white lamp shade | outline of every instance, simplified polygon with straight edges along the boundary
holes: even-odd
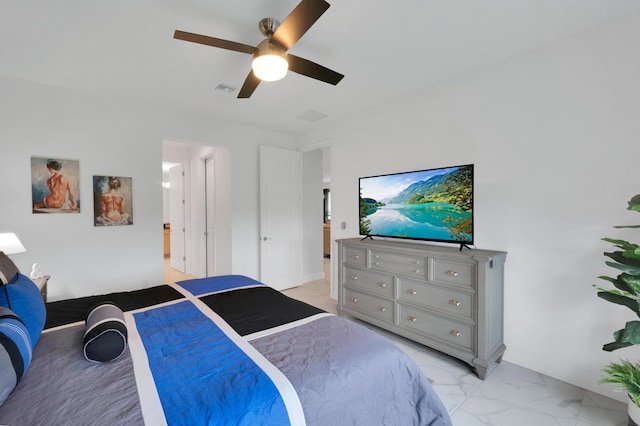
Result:
[[[26,252],[26,249],[15,234],[16,233],[0,233],[0,251],[3,251],[6,255]]]
[[[269,39],[266,39],[257,45],[252,64],[252,69],[255,76],[262,81],[274,81],[282,79],[286,76],[288,69],[288,63],[286,59],[286,53],[279,47],[270,43]]]
[[[282,79],[286,76],[288,69],[288,63],[284,57],[272,54],[259,55],[253,60],[252,65],[253,72],[260,80],[267,81],[274,81]]]

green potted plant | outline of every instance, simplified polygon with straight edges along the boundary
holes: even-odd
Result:
[[[602,276],[598,277],[611,283],[616,288],[610,289],[598,288],[598,297],[610,302],[627,307],[640,319],[640,246],[621,239],[602,238],[613,245],[618,249],[612,252],[605,252],[604,255],[609,258],[605,263],[620,272],[616,277]],[[640,421],[640,417],[636,417],[640,412],[640,363],[633,363],[627,360],[612,363],[603,370],[607,375],[601,382],[615,384],[629,395],[630,402],[629,407],[630,424],[636,425]],[[635,320],[626,322],[625,327],[613,333],[614,341],[603,345],[603,350],[612,351],[633,345],[640,344],[640,320]],[[629,201],[628,210],[640,212],[640,193]],[[625,226],[615,226],[615,228],[640,228],[640,225],[627,225]]]

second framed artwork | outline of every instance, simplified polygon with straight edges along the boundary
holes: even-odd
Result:
[[[133,225],[132,186],[132,177],[99,176],[93,175],[94,216],[94,226],[114,226]]]

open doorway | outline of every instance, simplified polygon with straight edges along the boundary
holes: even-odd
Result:
[[[331,283],[331,277],[330,262],[332,243],[333,240],[331,236],[331,166],[330,162],[331,154],[331,147],[326,147],[322,149],[322,169],[323,191],[323,268],[325,279],[328,283]]]
[[[194,277],[186,272],[186,254],[185,250],[186,214],[184,171],[182,163],[168,162],[163,162],[162,168],[163,172],[163,251],[165,260],[164,277],[164,282],[174,282]]]
[[[333,249],[333,238],[331,234],[331,198],[330,159],[331,149],[327,142],[326,144],[312,146],[307,148],[302,148],[303,158],[304,189],[303,193],[304,207],[304,238],[305,252],[304,256],[305,268],[304,278],[306,282],[318,280],[326,281],[328,287],[331,286],[332,275],[330,271],[331,265],[330,259]]]
[[[184,238],[184,272],[191,278],[227,274],[231,273],[231,157],[229,148],[192,143],[164,140],[163,145],[163,163],[169,163],[167,169],[172,170],[176,168],[175,164],[181,165],[184,190],[180,200],[184,214],[183,234]],[[172,183],[167,184],[171,178],[163,173],[163,198],[164,208],[168,213],[173,197],[171,191]],[[169,274],[181,273],[178,268],[165,268],[165,282],[177,281],[170,278]],[[170,221],[169,227],[170,231],[180,231],[168,214],[164,222]],[[164,262],[173,261],[174,251],[172,247]],[[171,247],[171,237],[169,241]]]
[[[331,215],[330,210],[330,153],[329,140],[315,145],[301,148],[303,155],[303,217],[304,229],[303,233],[304,245],[304,285],[300,287],[311,289],[324,297],[331,298],[332,288],[332,263],[329,257],[334,248],[330,230]]]

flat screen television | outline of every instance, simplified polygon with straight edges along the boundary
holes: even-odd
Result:
[[[464,165],[359,178],[360,195],[359,200],[360,234],[367,237],[375,236],[443,242],[460,244],[460,248],[473,243],[473,200],[474,164]]]

